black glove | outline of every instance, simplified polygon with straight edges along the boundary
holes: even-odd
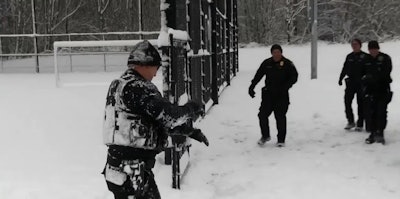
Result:
[[[187,136],[186,136],[175,134],[176,135],[171,135],[172,142],[177,144],[180,145],[186,142],[186,140]]]
[[[204,115],[204,111],[203,106],[193,101],[190,101],[186,103],[185,106],[189,108],[190,110],[191,108],[191,110],[196,117],[203,115]]]
[[[209,142],[205,135],[202,133],[200,129],[193,128],[193,132],[192,133],[189,137],[201,143],[203,143],[207,146],[209,146]]]
[[[248,93],[252,99],[253,98],[255,97],[254,87],[255,86],[251,85],[248,90]]]
[[[339,80],[338,84],[340,85],[338,86],[342,86],[343,82],[342,84],[342,80]]]

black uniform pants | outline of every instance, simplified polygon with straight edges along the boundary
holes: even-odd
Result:
[[[289,95],[287,91],[278,93],[273,93],[263,90],[262,97],[261,108],[260,106],[258,117],[262,135],[265,138],[270,137],[269,121],[269,117],[274,111],[274,114],[278,131],[278,142],[284,143],[286,138],[287,125],[286,114],[288,110],[289,102]]]
[[[386,127],[387,123],[387,110],[388,104],[391,100],[392,96],[392,92],[390,92],[382,95],[376,96],[369,96],[365,98],[365,111],[366,125],[366,129],[368,132],[375,133],[380,132],[378,133],[383,133]]]
[[[358,114],[357,127],[363,127],[364,120],[364,116],[363,105],[364,107],[363,98],[364,100],[362,90],[360,85],[353,83],[348,80],[346,80],[346,86],[344,99],[345,105],[345,109],[346,117],[349,123],[354,123],[355,121],[352,106],[353,99],[356,94],[356,96],[358,109]]]

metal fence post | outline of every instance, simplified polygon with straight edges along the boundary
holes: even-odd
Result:
[[[239,70],[238,47],[238,17],[237,4],[237,0],[232,0],[234,1],[233,5],[233,9],[234,27],[234,46],[234,57],[235,67],[234,74],[236,77],[236,74]]]
[[[138,0],[138,9],[139,13],[138,11],[139,19],[139,32],[143,32],[142,31],[143,27],[141,26],[143,26],[142,19],[142,1],[140,0]],[[139,39],[141,40],[143,39],[143,35],[140,33],[139,35]]]
[[[231,25],[231,0],[227,0],[226,3],[226,11],[225,16],[226,14],[225,23],[225,31],[226,55],[226,63],[227,67],[226,76],[227,85],[229,86],[231,82],[231,70],[234,68],[232,64],[231,57],[231,51],[230,53],[231,45],[231,33],[230,35]]]
[[[1,71],[0,72],[3,72],[4,70],[3,62],[2,49],[2,39],[0,36],[0,54],[1,60],[0,61]]]
[[[318,9],[317,0],[312,0],[312,22],[311,20],[312,25],[312,29],[311,34],[312,34],[311,51],[311,79],[317,79],[317,61],[318,63],[317,57],[318,59],[317,53],[318,53],[317,49],[318,43],[317,45],[318,37]]]
[[[211,96],[214,104],[218,104],[218,75],[219,73],[217,65],[217,42],[216,23],[216,6],[214,1],[213,1],[208,5],[210,5],[211,15],[211,25],[212,33],[211,40],[212,50],[211,54],[212,64],[212,83],[211,88],[212,92]]]
[[[72,55],[71,52],[72,54],[72,49],[73,48],[69,47],[69,52],[70,66],[70,72],[73,72]],[[71,35],[68,35],[69,41],[71,41]]]
[[[34,45],[35,63],[35,69],[36,73],[39,73],[39,65],[38,50],[37,43],[36,28],[36,24],[35,7],[35,0],[31,0],[32,16],[32,22],[33,40]]]
[[[103,54],[104,68],[104,72],[108,71],[107,70],[107,69],[106,66],[107,68],[106,63],[106,55],[105,48],[103,45]],[[105,41],[105,38],[103,34],[102,39],[103,37],[103,41]]]

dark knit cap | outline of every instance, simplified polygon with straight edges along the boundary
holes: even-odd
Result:
[[[275,45],[272,45],[271,49],[271,53],[275,50],[277,49],[280,50],[281,54],[283,52],[282,49],[283,48],[279,45],[277,44],[273,44]]]
[[[127,65],[135,64],[134,65],[155,66],[161,66],[161,58],[157,50],[149,41],[145,40],[135,45],[129,56]]]
[[[370,41],[368,44],[368,49],[380,49],[379,43],[377,41],[373,40],[374,41]]]

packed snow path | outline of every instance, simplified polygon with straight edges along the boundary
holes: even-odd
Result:
[[[350,45],[320,45],[318,80],[310,80],[309,46],[283,46],[284,55],[294,62],[299,72],[299,82],[290,90],[291,102],[288,114],[288,128],[287,145],[283,148],[275,148],[276,132],[274,117],[270,117],[271,134],[273,139],[262,148],[255,144],[260,136],[257,114],[260,101],[260,91],[263,80],[256,89],[256,98],[252,99],[247,95],[247,89],[254,74],[262,60],[269,56],[269,49],[265,47],[240,49],[240,71],[221,96],[220,104],[212,108],[205,119],[197,124],[210,139],[210,147],[193,142],[190,168],[179,191],[170,188],[171,178],[171,170],[169,166],[162,165],[163,155],[157,157],[158,164],[154,170],[159,188],[163,198],[181,198],[206,199],[219,198],[240,199],[244,198],[257,199],[271,198],[276,199],[322,198],[326,199],[349,198],[377,199],[375,198],[396,199],[400,198],[400,138],[399,131],[396,127],[400,126],[400,102],[397,96],[400,92],[400,57],[396,56],[400,48],[399,41],[381,45],[382,51],[392,56],[394,66],[392,87],[395,93],[393,101],[389,106],[389,121],[386,133],[387,145],[383,146],[378,144],[366,145],[363,140],[369,135],[364,132],[350,132],[343,130],[345,124],[343,98],[344,88],[337,85],[338,76],[346,54],[350,51]],[[101,122],[107,85],[54,88],[53,76],[49,74],[0,74],[0,156],[2,160],[0,164],[0,198],[9,199],[63,199],[78,198],[111,199],[112,195],[106,190],[106,186],[100,173],[104,165],[106,148],[102,145]],[[119,73],[97,75],[109,81]]]

